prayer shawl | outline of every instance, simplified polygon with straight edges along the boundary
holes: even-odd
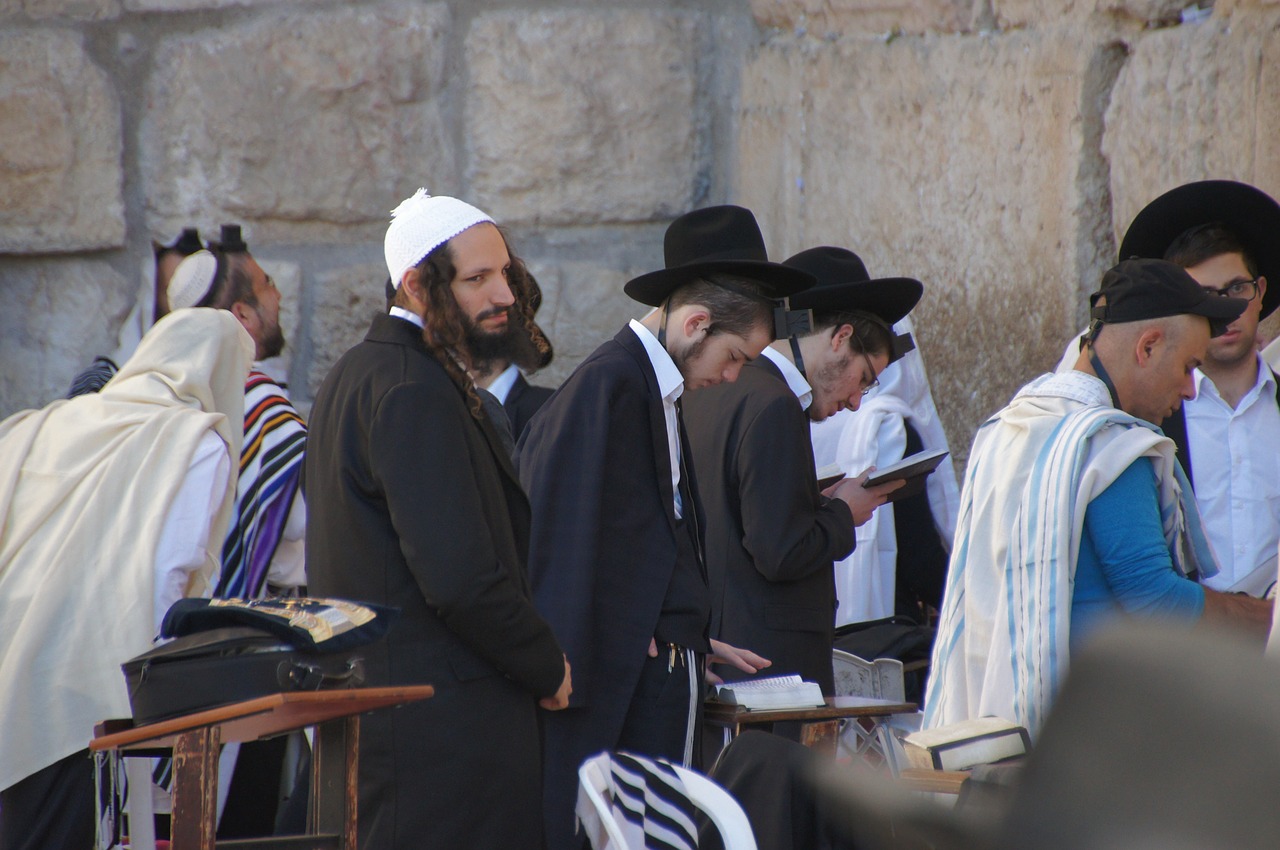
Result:
[[[844,411],[811,427],[817,468],[836,462],[845,474],[854,476],[873,465],[884,467],[901,459],[906,443],[905,421],[919,433],[924,450],[950,449],[929,386],[924,363],[918,348],[891,364],[879,375],[879,387],[865,398],[857,411]],[[876,510],[868,521],[856,529],[856,548],[847,558],[835,564],[838,605],[836,626],[885,618],[894,615],[897,550],[893,503],[887,503]],[[934,521],[944,545],[949,545],[954,534],[959,500],[959,490],[952,461],[949,455],[927,480],[926,491]],[[909,317],[894,325],[895,333],[913,333]]]
[[[215,430],[233,457],[239,454],[244,380],[253,357],[253,341],[229,312],[204,309],[176,311],[157,324],[103,392],[54,402],[42,409],[21,412],[0,423],[0,731],[0,789],[88,746],[96,721],[131,714],[121,663],[152,646],[155,556],[163,522],[203,434]],[[234,491],[230,481],[206,543],[207,566],[193,573],[188,595],[207,595],[219,569],[216,555],[227,528]]]
[[[1074,371],[1042,376],[1021,389],[1007,407],[980,427],[969,459],[925,701],[925,728],[993,714],[1017,722],[1036,735],[1067,668],[1072,590],[1086,507],[1139,457],[1151,457],[1159,481],[1158,496],[1164,530],[1175,568],[1184,574],[1217,572],[1188,486],[1174,457],[1173,444],[1158,428],[1112,407],[1104,384],[1093,376]]]
[[[696,818],[697,811],[675,769],[667,761],[619,752],[610,757],[609,791],[605,798],[618,815],[616,819],[627,841],[626,848],[659,848],[663,850],[694,850],[698,846]],[[598,813],[584,794],[580,794],[576,812],[588,835],[601,835]]]
[[[306,436],[305,424],[278,384],[261,371],[250,371],[245,390],[243,445],[239,467],[235,514],[222,550],[222,574],[214,595],[221,598],[256,599],[264,594],[268,571],[281,539],[285,524],[299,489]]]

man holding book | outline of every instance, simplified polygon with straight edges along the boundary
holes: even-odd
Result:
[[[707,516],[707,563],[712,595],[712,636],[733,645],[748,646],[774,661],[770,673],[797,674],[818,684],[826,695],[833,692],[832,647],[836,602],[832,564],[854,548],[854,526],[861,524],[902,485],[901,480],[864,488],[867,475],[839,481],[820,493],[809,435],[809,421],[819,421],[843,409],[857,410],[863,395],[876,385],[877,375],[894,358],[896,338],[890,326],[911,311],[923,292],[920,282],[904,278],[870,280],[859,257],[843,248],[818,247],[794,256],[783,264],[813,275],[819,283],[791,297],[791,307],[814,311],[809,332],[773,343],[760,359],[745,366],[737,382],[710,388],[689,398],[685,410],[696,475],[702,484]],[[728,669],[724,678],[739,679],[743,675]]]
[[[980,427],[969,458],[925,703],[926,728],[988,714],[1024,725],[1034,736],[1043,722],[1072,651],[1099,625],[1121,616],[1163,617],[1187,622],[1240,623],[1265,636],[1271,620],[1271,603],[1203,588],[1195,579],[1218,570],[1172,442],[1155,426],[1195,394],[1194,369],[1204,360],[1210,338],[1221,334],[1243,313],[1247,302],[1206,292],[1183,268],[1162,260],[1124,260],[1104,275],[1100,289],[1091,296],[1091,323],[1073,370],[1041,376],[1020,390],[1011,403]]]

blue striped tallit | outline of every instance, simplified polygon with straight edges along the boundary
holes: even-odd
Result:
[[[979,429],[966,473],[925,704],[925,726],[932,727],[984,715],[1002,716],[1037,733],[1067,668],[1072,584],[1087,505],[1139,457],[1151,457],[1157,475],[1162,523],[1175,567],[1185,574],[1216,571],[1189,488],[1174,457],[1173,444],[1154,426],[1111,407],[1105,385],[1085,373],[1072,372],[1040,377],[1019,392],[1011,403]]]
[[[257,599],[264,594],[268,571],[299,488],[306,436],[305,424],[284,393],[283,389],[264,373],[256,370],[250,372],[245,389],[244,439],[240,463],[234,514],[222,552],[222,573],[213,596],[223,598]]]

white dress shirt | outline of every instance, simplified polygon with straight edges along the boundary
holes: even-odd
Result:
[[[789,388],[797,398],[802,408],[807,411],[813,400],[812,388],[805,377],[791,360],[771,346],[767,346],[762,350],[762,355],[775,365],[781,372],[783,377]]]
[[[680,473],[680,447],[678,434],[676,402],[683,392],[683,377],[670,355],[647,327],[634,319],[629,322],[629,327],[642,343],[655,372],[662,398],[668,443],[676,517],[682,517],[682,502],[679,489]]]
[[[500,403],[504,404],[519,374],[519,369],[515,364],[511,364],[493,380],[491,384],[486,388]]]
[[[1277,406],[1275,379],[1269,367],[1259,358],[1259,378],[1234,410],[1220,396],[1212,381],[1197,369],[1195,375],[1197,396],[1184,404],[1195,494],[1221,573],[1202,582],[1215,590],[1229,590],[1253,571],[1275,557],[1280,536],[1280,410]]]

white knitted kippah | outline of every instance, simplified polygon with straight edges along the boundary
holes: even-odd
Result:
[[[478,209],[453,197],[428,195],[423,187],[391,211],[392,219],[385,236],[384,251],[391,282],[398,289],[405,271],[414,266],[441,244],[476,224],[484,222],[493,223],[493,219]]]
[[[207,250],[200,250],[184,258],[174,271],[167,288],[170,310],[195,306],[206,296],[211,288],[218,269],[217,258]]]

